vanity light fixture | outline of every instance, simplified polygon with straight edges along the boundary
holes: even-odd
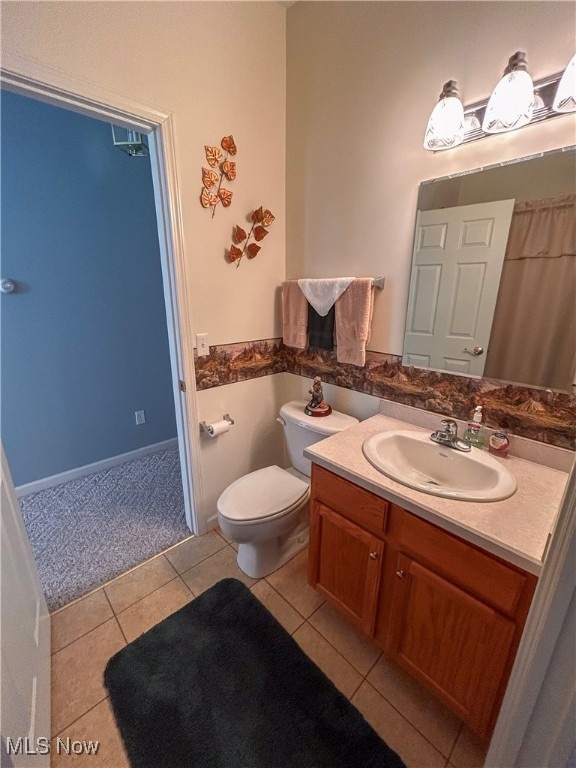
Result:
[[[457,104],[461,105],[455,81],[446,82],[438,103],[429,118],[424,140],[424,148],[433,151],[449,149],[490,135],[509,131],[576,111],[576,56],[572,58],[565,71],[542,78],[533,82],[527,70],[526,53],[519,51],[510,58],[504,74],[489,99],[463,106],[463,132],[460,127],[461,118]]]
[[[424,140],[424,148],[435,151],[449,149],[458,145],[463,141],[465,127],[464,110],[460,99],[456,81],[450,80],[445,83],[438,102],[431,113],[426,130]]]
[[[568,113],[576,111],[576,55],[574,55],[565,70],[559,83],[553,103],[552,108],[556,113]]]

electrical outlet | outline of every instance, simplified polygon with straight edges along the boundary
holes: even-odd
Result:
[[[208,334],[206,333],[196,333],[196,339],[197,353],[198,357],[205,356],[209,355],[209,351]]]
[[[145,411],[143,410],[138,410],[140,411],[135,411],[135,417],[136,425],[141,425],[145,423],[146,422],[146,418]]]

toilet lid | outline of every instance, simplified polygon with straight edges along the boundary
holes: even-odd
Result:
[[[289,509],[294,506],[307,495],[309,488],[308,484],[302,480],[277,466],[273,465],[250,473],[240,478],[227,487],[218,499],[217,506],[220,513],[229,520],[246,521],[267,518]]]

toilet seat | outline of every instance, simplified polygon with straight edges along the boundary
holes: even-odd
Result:
[[[276,465],[272,465],[245,475],[234,482],[222,493],[217,503],[218,512],[224,518],[236,524],[247,524],[277,518],[290,513],[307,499],[310,492],[309,485],[299,478]]]

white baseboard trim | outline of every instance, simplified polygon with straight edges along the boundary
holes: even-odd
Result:
[[[144,456],[153,453],[173,448],[178,446],[178,438],[173,438],[168,440],[142,447],[138,449],[89,464],[16,487],[16,494],[18,498],[47,489],[54,486],[74,480]]]
[[[218,526],[218,522],[217,513],[213,515],[209,517],[208,517],[205,523],[205,529],[204,533],[215,528]]]

